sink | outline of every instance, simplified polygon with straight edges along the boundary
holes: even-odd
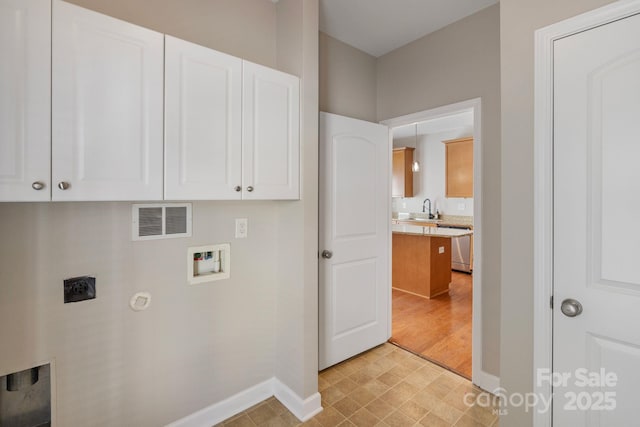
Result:
[[[414,217],[409,217],[411,218],[398,218],[399,221],[406,221],[423,222],[427,222],[434,223],[441,222],[441,220],[437,219],[418,218]]]

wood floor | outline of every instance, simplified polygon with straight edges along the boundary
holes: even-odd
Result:
[[[430,299],[423,298],[393,289],[392,318],[392,337],[390,341],[410,351],[423,356],[471,380],[472,365],[472,276],[468,274],[453,272],[451,285],[449,293]]]

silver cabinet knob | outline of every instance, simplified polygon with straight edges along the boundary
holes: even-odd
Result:
[[[234,189],[236,192],[240,192],[241,190],[241,186],[235,186]]]
[[[248,192],[253,192],[254,188],[252,186],[248,186],[247,189]]]
[[[580,302],[574,299],[565,299],[561,305],[561,310],[564,315],[568,317],[575,317],[581,314],[583,310],[583,308]]]
[[[35,190],[42,190],[45,186],[44,182],[36,181],[32,183],[32,188]]]
[[[63,181],[58,183],[58,188],[61,190],[68,190],[66,189],[70,188],[70,183]]]
[[[321,254],[322,258],[327,259],[331,259],[333,254],[332,253],[331,251],[327,250],[323,250]]]

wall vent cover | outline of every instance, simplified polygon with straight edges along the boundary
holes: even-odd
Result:
[[[189,203],[180,204],[172,203],[170,204],[136,204],[132,205],[132,240],[150,240],[183,237],[190,237],[192,232],[192,205]]]

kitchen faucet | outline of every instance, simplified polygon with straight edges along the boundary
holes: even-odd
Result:
[[[428,204],[428,218],[433,220],[434,216],[431,212],[431,200],[428,198],[426,198],[423,202],[422,212],[425,213],[426,211],[425,206],[426,202],[430,202]]]

